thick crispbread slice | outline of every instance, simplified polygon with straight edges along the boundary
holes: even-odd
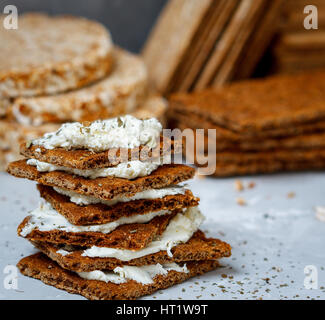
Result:
[[[64,255],[57,253],[59,247],[49,243],[43,242],[32,242],[34,246],[40,250],[50,258],[59,264],[63,268],[77,272],[88,272],[96,270],[112,270],[117,267],[124,265],[137,266],[160,263],[161,264],[173,262],[179,263],[180,262],[210,260],[214,260],[231,256],[231,247],[226,243],[218,239],[206,238],[203,232],[198,230],[187,243],[177,245],[171,251],[173,255],[171,258],[166,251],[162,251],[139,258],[128,261],[122,261],[115,258],[97,258],[82,256],[83,251],[79,248],[69,248],[72,250],[70,254]]]
[[[53,188],[39,184],[37,187],[40,193],[41,197],[50,203],[52,207],[65,217],[69,222],[75,225],[87,225],[102,224],[112,222],[122,217],[127,217],[141,214],[141,215],[162,210],[168,210],[172,211],[178,209],[197,206],[200,198],[195,198],[190,190],[186,190],[185,194],[165,196],[164,198],[156,199],[147,199],[135,200],[128,202],[120,202],[111,206],[108,206],[104,204],[92,204],[85,206],[80,206],[70,201],[69,197],[63,195],[56,192]]]
[[[21,160],[8,164],[7,172],[14,176],[21,178],[25,178],[36,181],[41,184],[58,187],[71,190],[78,193],[93,196],[105,200],[110,200],[117,196],[132,196],[141,191],[166,187],[173,184],[177,184],[186,180],[193,178],[195,173],[195,169],[185,165],[178,164],[165,165],[160,167],[148,176],[138,178],[131,180],[109,177],[92,179],[88,179],[81,177],[72,175],[61,171],[45,172],[38,172],[36,168],[27,164],[25,160]]]
[[[19,26],[16,30],[0,29],[0,35],[1,43],[6,43],[0,54],[0,97],[34,96],[52,94],[82,87],[107,75],[112,66],[113,60],[112,54],[113,47],[110,35],[106,29],[98,23],[82,18],[67,16],[61,16],[51,17],[44,14],[35,13],[19,16]],[[4,22],[5,16],[0,16],[0,25]]]
[[[22,143],[20,147],[20,153],[27,158],[34,158],[40,161],[50,163],[55,165],[83,170],[110,167],[115,166],[123,162],[127,162],[133,160],[147,161],[151,159],[156,159],[164,155],[173,154],[174,152],[181,151],[179,150],[176,143],[176,149],[174,149],[174,142],[165,136],[165,138],[161,137],[154,149],[146,146],[141,146],[138,148],[130,149],[114,148],[101,152],[95,152],[88,150],[67,150],[63,148],[46,149],[42,146],[37,145],[33,145],[29,143]]]
[[[9,110],[11,115],[17,121],[26,124],[31,124],[38,125],[44,123],[52,123],[93,121],[99,119],[105,119],[132,112],[136,110],[138,106],[142,105],[146,99],[148,89],[147,86],[147,71],[143,61],[138,57],[123,50],[115,48],[114,53],[115,63],[111,74],[107,77],[87,87],[61,94],[48,96],[34,97],[25,97],[16,99]]]
[[[189,95],[185,94],[174,95],[171,99],[171,104],[180,111],[191,112],[197,114],[222,127],[245,134],[249,133],[255,135],[263,131],[264,133],[277,129],[285,129],[292,127],[320,121],[325,119],[325,71],[318,71],[299,74],[290,76],[286,75],[275,76],[259,80],[248,80],[235,83],[220,89],[212,89],[194,93]]]
[[[174,271],[169,271],[167,275],[159,275],[154,278],[154,283],[145,285],[134,281],[130,281],[121,284],[107,283],[100,281],[83,279],[73,272],[63,269],[56,264],[41,253],[38,253],[22,259],[17,265],[22,274],[34,278],[39,279],[44,283],[69,292],[82,295],[91,300],[117,300],[134,299],[144,295],[148,295],[160,289],[164,289],[171,286],[184,281],[192,277],[203,274],[218,267],[218,261],[195,261],[186,263],[188,273],[182,273]]]
[[[61,244],[85,246],[90,247],[88,246],[108,247],[121,249],[138,250],[145,247],[165,230],[171,219],[175,216],[176,212],[171,213],[169,214],[155,217],[147,223],[142,223],[122,225],[111,232],[107,234],[100,232],[68,232],[58,229],[47,231],[40,231],[37,227],[24,237],[30,240],[37,241],[49,242],[57,244]],[[27,216],[18,227],[18,235],[22,236],[21,233],[30,220],[31,216]]]

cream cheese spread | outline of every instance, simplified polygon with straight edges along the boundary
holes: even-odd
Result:
[[[184,273],[189,273],[186,264],[182,267],[174,263],[141,266],[140,267],[130,266],[117,267],[111,272],[106,272],[98,270],[90,272],[79,272],[78,274],[81,278],[89,280],[95,280],[107,282],[111,282],[117,284],[125,283],[129,280],[133,280],[144,285],[154,283],[153,279],[158,275],[166,276],[169,271],[174,271]]]
[[[135,251],[131,250],[110,248],[93,246],[82,253],[82,256],[95,257],[106,257],[115,258],[124,261],[128,261],[161,251],[167,251],[168,255],[172,257],[171,249],[178,244],[187,242],[198,229],[201,224],[204,220],[204,217],[198,208],[199,207],[190,207],[183,213],[179,213],[172,219],[159,240],[154,240],[147,247]]]
[[[142,223],[146,223],[158,216],[165,215],[171,212],[167,210],[163,210],[140,215],[134,215],[126,217],[122,217],[112,222],[104,224],[97,225],[83,226],[77,226],[72,224],[63,216],[56,211],[48,202],[44,202],[39,205],[39,207],[30,213],[31,216],[28,222],[22,230],[20,234],[25,237],[36,228],[41,231],[60,230],[66,232],[99,232],[107,234],[111,232],[120,226],[125,224]]]
[[[59,147],[70,149],[86,149],[98,152],[107,150],[113,148],[135,148],[141,146],[148,146],[155,149],[162,130],[162,125],[157,119],[153,118],[145,120],[140,120],[130,115],[104,120],[98,120],[93,122],[88,126],[78,122],[64,124],[55,132],[46,134],[41,138],[33,140],[32,144],[42,146],[47,149],[52,149]]]
[[[175,186],[170,186],[165,188],[157,189],[151,189],[136,193],[134,196],[128,197],[120,195],[111,200],[103,200],[90,196],[82,195],[62,188],[54,187],[55,191],[70,198],[70,201],[80,206],[83,206],[93,204],[98,204],[98,203],[110,206],[120,202],[127,202],[136,200],[147,199],[158,199],[163,198],[170,195],[177,195],[181,194],[184,195],[186,190],[183,186],[173,185]]]
[[[59,166],[44,162],[34,159],[27,160],[27,165],[36,166],[38,172],[64,171],[71,174],[87,178],[94,179],[102,177],[112,177],[130,179],[134,179],[138,177],[143,177],[149,175],[154,171],[161,165],[169,163],[169,159],[157,159],[153,161],[144,162],[137,160],[121,163],[114,167],[102,168],[83,170]]]

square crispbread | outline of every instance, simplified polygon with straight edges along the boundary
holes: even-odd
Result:
[[[117,267],[122,265],[137,266],[160,263],[161,264],[173,262],[177,263],[191,261],[214,260],[231,256],[231,246],[228,244],[218,239],[210,238],[206,238],[203,232],[198,230],[187,243],[176,245],[171,251],[173,255],[171,258],[166,251],[162,251],[128,261],[122,261],[115,258],[99,258],[82,256],[83,248],[69,248],[73,250],[70,254],[64,255],[57,253],[59,247],[49,243],[32,241],[33,245],[40,250],[51,259],[58,263],[62,268],[77,272],[88,272],[96,270],[112,270]]]
[[[128,202],[120,202],[110,206],[100,203],[81,206],[71,202],[69,197],[58,193],[53,188],[43,185],[36,185],[42,198],[49,202],[55,210],[56,210],[62,215],[71,223],[75,225],[86,225],[103,224],[115,221],[121,217],[128,217],[139,214],[144,215],[150,212],[154,212],[162,210],[168,210],[172,211],[178,209],[197,206],[199,202],[199,198],[194,197],[190,190],[186,190],[185,194],[171,195],[163,197],[165,198],[135,200]]]
[[[185,165],[177,164],[163,165],[149,175],[144,177],[140,177],[133,180],[129,180],[120,178],[109,177],[92,179],[87,179],[79,176],[75,176],[61,171],[45,172],[38,172],[36,168],[27,164],[25,160],[19,160],[8,165],[7,172],[14,176],[21,178],[25,178],[36,181],[41,184],[58,187],[71,190],[78,193],[93,196],[105,200],[110,200],[117,196],[133,196],[138,192],[154,188],[162,188],[173,184],[177,184],[186,180],[193,178],[195,173],[195,169]]]
[[[51,242],[51,243],[83,246],[90,247],[88,246],[109,247],[119,249],[139,250],[145,247],[158,236],[162,234],[168,225],[171,219],[175,216],[177,212],[169,212],[171,213],[161,216],[157,216],[147,223],[126,224],[118,227],[109,233],[95,232],[91,231],[87,232],[67,232],[59,228],[48,231],[42,231],[35,227],[30,233],[25,236],[28,240]],[[18,235],[22,236],[21,233],[30,220],[31,216],[27,216],[19,226],[17,231]]]
[[[24,258],[17,264],[21,274],[38,279],[47,284],[66,291],[70,293],[78,294],[82,295],[88,299],[95,300],[118,300],[135,299],[141,296],[148,295],[160,289],[164,289],[171,286],[184,281],[192,277],[200,275],[217,268],[219,264],[218,261],[194,261],[186,263],[189,273],[182,273],[174,271],[169,271],[167,275],[159,275],[154,278],[154,283],[145,285],[132,280],[122,284],[106,283],[102,281],[92,280],[86,280],[81,278],[77,274],[62,268],[42,254],[38,253]]]
[[[32,158],[55,165],[77,169],[84,170],[109,167],[115,166],[123,162],[127,162],[133,160],[147,161],[152,159],[156,159],[164,155],[180,151],[178,144],[179,142],[175,141],[176,148],[174,148],[174,141],[166,137],[161,137],[160,141],[154,149],[146,146],[141,146],[138,148],[128,149],[118,148],[114,148],[101,152],[96,152],[89,150],[84,150],[80,149],[74,150],[69,150],[62,148],[47,149],[42,146],[37,145],[33,145],[29,142],[20,144],[20,153],[27,158]]]
[[[258,80],[248,80],[235,83],[219,89],[210,89],[194,93],[190,95],[184,94],[178,94],[173,96],[171,100],[172,104],[179,104],[184,109],[191,112],[202,115],[216,124],[240,133],[245,133],[249,132],[253,134],[263,131],[267,132],[279,128],[285,129],[292,126],[315,122],[325,119],[325,71],[309,72],[294,75],[280,75]]]

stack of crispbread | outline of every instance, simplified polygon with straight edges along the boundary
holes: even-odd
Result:
[[[186,156],[192,158],[199,166],[204,166],[205,156],[211,157],[209,164],[214,163],[212,159],[217,160],[214,172],[215,176],[228,176],[283,171],[292,171],[318,169],[325,168],[325,71],[320,71],[288,76],[276,76],[259,80],[248,80],[232,84],[221,89],[207,90],[193,94],[176,94],[171,99],[170,120],[174,122],[173,126],[182,129],[188,128],[199,129],[205,129],[204,139],[198,139],[196,145],[190,143],[186,151]],[[217,136],[209,139],[207,129],[213,129]]]
[[[139,116],[163,118],[167,106],[164,100],[150,91],[148,87],[147,70],[142,60],[134,55],[114,46],[109,33],[103,25],[85,19],[67,16],[50,17],[42,14],[24,14],[19,19],[19,29],[13,30],[0,29],[0,41],[7,44],[0,53],[0,131],[4,131],[6,135],[0,134],[0,169],[5,167],[9,161],[19,156],[19,145],[27,134],[27,139],[39,137],[50,131],[57,130],[62,123],[74,121],[92,121],[98,119],[104,119],[125,114],[132,114]],[[6,144],[6,148],[1,147]]]
[[[218,87],[230,81],[251,76],[258,62],[270,43],[278,27],[277,20],[281,15],[283,0],[275,0],[271,1],[263,0],[170,0],[163,11],[143,50],[143,57],[149,68],[151,80],[162,93],[167,94],[177,92],[189,92],[193,90],[198,90],[211,86]]]
[[[299,71],[321,68],[325,68],[325,2],[322,0],[309,1],[305,0],[288,0],[284,3],[280,28],[275,42],[270,49],[272,60],[272,72],[277,73],[291,73]],[[306,19],[307,25],[317,21],[317,29],[305,29],[304,24]],[[317,11],[312,12],[310,9],[311,4]]]
[[[30,179],[39,182],[37,187],[43,200],[39,207],[30,213],[18,227],[18,234],[30,241],[42,252],[22,259],[18,264],[20,271],[25,275],[39,279],[48,284],[72,293],[78,293],[90,299],[133,299],[173,285],[192,277],[215,269],[218,265],[218,259],[230,256],[231,250],[229,245],[217,239],[208,238],[198,229],[204,218],[197,207],[199,201],[186,186],[177,185],[194,176],[194,169],[181,164],[171,164],[170,155],[175,149],[175,142],[162,136],[162,126],[156,119],[140,120],[130,115],[86,124],[77,123],[65,124],[57,131],[21,146],[21,152],[28,160],[15,161],[8,166],[8,172],[17,177]]]

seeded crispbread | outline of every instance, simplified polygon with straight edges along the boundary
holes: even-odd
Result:
[[[219,264],[218,261],[196,261],[185,263],[189,272],[187,273],[173,271],[169,271],[167,275],[159,275],[154,278],[154,283],[145,285],[131,280],[121,284],[107,283],[100,281],[83,279],[76,274],[60,267],[41,253],[38,253],[22,259],[17,265],[22,274],[34,278],[39,279],[46,284],[51,285],[59,289],[62,289],[71,293],[83,295],[88,299],[95,300],[117,300],[134,299],[144,295],[148,295],[160,289],[164,289],[176,284],[184,281],[192,277],[200,275],[217,268]]]
[[[108,247],[120,249],[138,250],[145,247],[158,236],[161,235],[168,225],[171,219],[178,213],[174,211],[162,216],[157,216],[147,223],[126,224],[118,227],[111,232],[106,234],[101,232],[67,232],[60,229],[60,228],[48,231],[40,231],[37,227],[24,237],[30,240],[49,242],[57,244],[61,244],[85,246],[90,247],[88,246]],[[18,235],[22,236],[21,233],[30,220],[31,216],[27,216],[19,226],[17,231]]]
[[[61,94],[48,96],[34,97],[25,97],[16,99],[9,110],[11,115],[16,121],[29,124],[56,123],[78,121],[78,122],[109,118],[135,111],[146,99],[148,89],[147,82],[147,71],[144,63],[140,58],[121,49],[115,48],[114,53],[115,61],[114,68],[109,76],[87,87]]]
[[[134,200],[129,202],[120,202],[110,206],[103,204],[92,204],[84,206],[81,206],[71,202],[69,197],[58,193],[53,188],[43,185],[36,185],[42,198],[49,202],[52,206],[55,209],[67,219],[71,223],[75,225],[87,225],[102,224],[112,222],[122,217],[127,217],[135,215],[141,215],[162,210],[168,210],[172,211],[178,209],[197,206],[200,198],[195,198],[190,190],[186,190],[185,194],[171,195],[163,198]]]
[[[177,144],[175,149],[174,146],[174,142],[165,136],[165,138],[161,137],[156,147],[152,149],[146,146],[141,146],[138,148],[128,149],[118,148],[114,148],[101,152],[95,152],[88,150],[76,149],[78,150],[69,150],[62,148],[46,149],[45,147],[28,143],[21,143],[20,150],[21,154],[27,158],[34,158],[40,161],[50,163],[55,165],[78,169],[82,170],[99,168],[112,167],[124,162],[135,160],[147,161],[151,159],[156,159],[163,155],[173,154],[175,150],[176,153],[181,151]]]
[[[32,13],[34,14],[25,14],[19,17],[19,28],[15,30],[0,29],[0,35],[1,43],[7,43],[1,51],[0,60],[0,97],[34,96],[52,94],[82,87],[107,75],[112,66],[112,55],[113,47],[110,35],[106,28],[100,24],[83,18],[68,16],[61,16],[51,17],[44,14]],[[1,26],[5,16],[0,16]]]
[[[70,254],[64,255],[57,253],[60,247],[49,243],[32,241],[33,245],[40,250],[50,258],[59,264],[63,268],[77,272],[88,272],[96,270],[112,270],[117,267],[124,265],[137,266],[160,263],[161,264],[173,262],[179,263],[180,262],[210,260],[214,260],[231,256],[231,249],[230,245],[218,239],[210,238],[206,238],[203,232],[198,230],[187,243],[180,244],[171,249],[173,256],[169,256],[166,251],[162,251],[128,261],[122,261],[115,258],[99,258],[82,256],[82,248],[70,247],[69,250],[72,250]]]
[[[220,89],[211,89],[198,92],[189,95],[183,94],[174,95],[171,100],[172,104],[179,105],[179,110],[186,110],[205,117],[216,124],[241,133],[249,132],[253,134],[263,131],[267,132],[279,128],[285,129],[288,127],[319,121],[325,119],[325,71],[319,71],[317,72],[310,72],[297,75],[281,75],[259,80],[248,80],[235,83]]]
[[[79,176],[75,176],[61,171],[45,172],[38,172],[36,168],[27,164],[25,160],[21,160],[8,164],[7,172],[14,176],[21,178],[25,178],[36,181],[41,184],[58,187],[71,190],[78,193],[93,196],[105,200],[110,200],[117,196],[132,196],[138,192],[154,188],[162,188],[173,184],[177,184],[186,180],[193,178],[195,173],[195,169],[185,165],[177,164],[165,165],[160,167],[149,175],[144,177],[140,177],[133,180],[129,180],[120,178],[109,177],[92,179],[87,179]]]

